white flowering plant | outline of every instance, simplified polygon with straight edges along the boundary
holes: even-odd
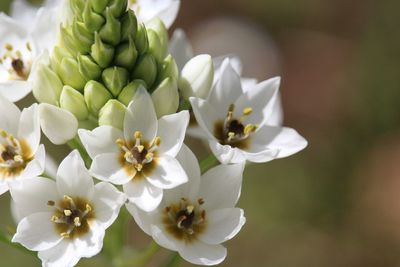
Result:
[[[151,259],[160,246],[176,252],[167,266],[174,266],[180,257],[193,264],[206,265],[217,265],[226,258],[227,250],[222,243],[236,236],[245,223],[244,211],[236,206],[240,196],[243,173],[247,162],[261,163],[292,155],[305,148],[308,142],[293,129],[282,126],[282,112],[279,93],[280,77],[260,82],[240,76],[241,62],[234,56],[214,58],[208,55],[194,55],[182,30],[176,31],[170,42],[167,30],[175,20],[180,6],[180,0],[70,0],[46,1],[39,10],[20,0],[14,0],[11,17],[0,13],[0,41],[2,57],[0,63],[0,194],[10,194],[12,211],[17,225],[14,233],[1,232],[1,241],[20,249],[36,252],[43,266],[56,267],[75,266],[81,258],[90,258],[104,251],[109,266],[143,266]],[[46,154],[44,145],[40,144],[41,132],[55,145],[68,144],[72,151],[60,164],[55,174],[45,173]],[[143,231],[155,240],[145,251],[135,251],[125,242],[126,224],[132,218]],[[208,144],[210,155],[200,162],[184,140],[188,136],[201,139]],[[20,111],[14,103],[26,96],[31,91],[38,102]]]

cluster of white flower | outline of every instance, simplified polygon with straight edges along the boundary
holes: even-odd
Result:
[[[235,207],[240,196],[243,172],[247,161],[258,163],[289,156],[305,148],[308,142],[294,130],[282,126],[282,115],[279,93],[280,78],[258,82],[254,79],[240,77],[241,67],[238,58],[212,58],[207,55],[194,56],[183,32],[177,29],[168,47],[177,73],[177,79],[173,84],[179,88],[179,101],[170,89],[157,94],[141,84],[130,93],[130,101],[124,107],[122,121],[117,123],[119,111],[116,107],[99,112],[110,116],[89,126],[81,121],[79,111],[88,113],[86,106],[95,101],[87,96],[85,87],[84,97],[67,84],[64,77],[58,77],[57,63],[65,61],[49,58],[57,42],[56,34],[65,34],[63,26],[72,23],[80,32],[82,24],[71,17],[75,7],[84,9],[83,21],[105,20],[98,13],[90,17],[90,10],[106,9],[107,27],[116,22],[109,17],[120,6],[133,10],[139,22],[147,26],[157,17],[167,29],[174,21],[179,10],[180,0],[140,0],[136,1],[118,0],[49,0],[38,10],[21,1],[14,0],[11,17],[0,14],[0,195],[10,191],[15,216],[18,221],[17,230],[12,240],[21,244],[29,250],[36,251],[44,266],[74,266],[83,257],[92,257],[101,251],[106,230],[117,219],[121,207],[125,205],[137,224],[161,246],[177,252],[186,260],[195,264],[216,265],[226,258],[226,248],[220,244],[234,237],[245,223],[244,210]],[[44,177],[45,149],[40,143],[41,131],[55,144],[64,144],[73,138],[80,148],[71,152],[59,165],[56,177]],[[196,155],[183,143],[187,135],[202,139],[209,144],[211,156],[201,171]],[[33,90],[40,103],[20,110],[13,103],[24,97]],[[95,81],[113,88],[121,80],[115,71],[110,79],[103,75]],[[47,88],[62,87],[61,101],[42,101],[57,93]],[[78,60],[79,72],[91,71],[95,63],[82,66],[83,57]],[[71,50],[63,55],[58,48],[55,55],[69,57]],[[73,80],[75,72],[70,69],[68,79]],[[69,102],[67,91],[76,98]],[[102,38],[108,40],[103,30],[99,32]],[[93,177],[102,181],[94,184]],[[113,96],[123,103],[121,96]],[[149,40],[151,52],[154,43]],[[169,105],[177,99],[177,105]]]

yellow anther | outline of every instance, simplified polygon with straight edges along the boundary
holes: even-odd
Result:
[[[16,53],[16,55],[19,59],[22,58],[22,54],[20,50],[17,50]]]
[[[187,211],[189,215],[193,212],[194,208],[194,206],[193,205],[189,205],[188,207],[187,205],[186,211]]]
[[[84,211],[88,212],[91,212],[92,211],[92,207],[88,204],[86,204],[86,210]]]
[[[161,142],[161,139],[158,135],[154,140],[154,142],[153,142],[155,146],[159,146]]]
[[[147,153],[145,157],[146,157],[147,160],[151,160],[154,156],[154,154],[152,153]]]
[[[140,145],[136,146],[136,147],[139,153],[143,153],[141,152],[143,151],[145,147],[143,145]]]
[[[116,140],[116,144],[121,147],[125,146],[125,141],[122,139],[120,138]]]
[[[234,104],[230,104],[228,110],[228,112],[234,112],[235,106]]]
[[[143,168],[143,165],[141,164],[136,164],[135,166],[136,170],[140,172]]]
[[[66,195],[63,196],[63,197],[65,201],[73,202],[73,200],[70,196]]]
[[[9,50],[7,51],[12,51],[13,50],[13,46],[9,43],[6,43],[4,47],[5,47],[5,49]]]
[[[228,132],[228,140],[230,140],[234,138],[235,137],[235,133],[233,132]]]
[[[17,162],[22,163],[23,161],[23,159],[21,155],[15,155],[14,157],[14,161]]]
[[[60,234],[63,238],[69,238],[70,237],[70,233],[66,232],[64,232]]]
[[[253,111],[254,110],[250,107],[247,107],[243,109],[243,115],[247,116],[251,114]]]
[[[48,206],[54,206],[55,204],[55,202],[51,200],[50,199],[47,203]]]
[[[79,217],[75,217],[74,220],[74,225],[77,227],[81,226],[80,218]]]
[[[67,217],[72,215],[72,211],[67,209],[66,209],[63,211],[65,216],[67,216]]]
[[[134,134],[135,139],[141,139],[142,137],[142,133],[140,131],[136,131]]]
[[[7,138],[8,136],[7,132],[4,130],[0,130],[0,134],[3,138]]]
[[[132,155],[131,151],[126,151],[124,155],[124,158],[129,158],[133,157],[133,153]]]
[[[52,222],[56,222],[60,219],[56,216],[52,216],[51,219]]]
[[[257,128],[255,125],[251,124],[247,124],[245,127],[244,132],[246,135],[251,133],[255,131]]]
[[[28,51],[32,51],[32,50],[31,46],[29,42],[27,42],[26,45],[26,47]]]

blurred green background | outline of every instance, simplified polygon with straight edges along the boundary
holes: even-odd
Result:
[[[376,1],[356,0],[246,0],[188,0],[182,2],[182,7],[175,25],[187,31],[196,53],[209,53],[216,55],[235,53],[243,59],[244,75],[264,79],[277,75],[283,76],[281,90],[286,125],[295,128],[309,140],[310,145],[306,150],[292,157],[246,168],[242,194],[239,206],[245,209],[247,223],[238,236],[225,244],[229,247],[227,260],[220,266],[245,267],[251,266],[260,267],[390,267],[400,266],[400,51],[399,18],[400,2],[395,0]],[[0,244],[0,266],[39,266],[39,261],[33,257]],[[8,195],[0,198],[0,227],[14,226],[10,214]],[[138,248],[144,247],[150,240],[131,223],[130,241]],[[8,10],[10,0],[1,0],[0,10]],[[150,266],[169,254],[163,250]],[[94,266],[93,261],[82,261],[79,266]]]

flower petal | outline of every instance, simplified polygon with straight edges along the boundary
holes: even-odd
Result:
[[[189,243],[185,246],[183,246],[179,253],[185,260],[191,263],[201,265],[216,265],[222,262],[226,257],[227,253],[227,249],[221,245],[209,245],[199,241],[200,242],[193,242]]]
[[[188,111],[181,111],[181,112],[161,117],[158,121],[158,131],[157,135],[161,138],[161,142],[160,146],[158,150],[161,154],[166,154],[172,157],[176,156],[181,148],[185,137],[186,130],[188,126],[190,116]]]
[[[22,99],[30,93],[32,89],[32,87],[30,83],[26,81],[8,81],[0,83],[0,94],[1,94],[7,99],[12,102],[16,102]]]
[[[157,166],[150,174],[144,173],[149,183],[156,187],[164,189],[171,189],[176,187],[188,181],[187,175],[185,171],[180,164],[178,160],[174,158],[167,155],[163,156],[155,159]]]
[[[115,188],[115,187],[108,183],[102,182],[95,185],[94,198],[93,196],[92,202],[95,208],[96,220],[103,228],[107,228],[114,222],[118,215],[121,207],[126,201],[126,196]]]
[[[9,133],[15,135],[13,136],[17,136],[19,118],[21,113],[17,106],[5,98],[5,97],[0,94],[0,129],[2,129]]]
[[[169,51],[173,58],[174,58],[179,70],[181,71],[185,65],[194,55],[192,47],[189,42],[185,33],[182,29],[176,29],[173,34],[170,43],[169,47]]]
[[[72,196],[86,197],[89,201],[92,197],[94,189],[94,185],[93,180],[85,166],[83,161],[78,151],[74,150],[62,161],[58,169],[57,174],[57,182],[56,180],[58,191],[62,197],[63,195]]]
[[[176,240],[173,236],[169,235],[164,227],[160,227],[159,225],[153,224],[152,224],[150,228],[151,228],[151,234],[156,243],[163,247],[167,248],[167,249],[175,251],[179,251],[183,245],[179,242],[181,241]]]
[[[47,250],[39,251],[38,256],[42,261],[43,267],[66,266],[75,266],[78,262],[80,258],[76,256],[76,252],[73,245],[70,241],[66,240],[62,240],[59,244]]]
[[[58,27],[58,20],[57,13],[55,8],[40,8],[37,12],[34,20],[32,26],[31,35],[38,51],[43,51],[41,50],[47,49],[51,50],[55,45]]]
[[[237,148],[234,148],[229,145],[222,145],[218,143],[218,142],[214,140],[210,140],[209,143],[210,148],[213,153],[222,164],[239,163],[245,162],[246,161],[245,154],[243,151]]]
[[[135,205],[131,203],[127,203],[129,204],[126,204],[126,207],[129,212],[133,217],[136,223],[147,235],[151,235],[151,226],[153,223],[153,217],[157,214],[157,210],[156,210],[152,212],[146,212],[140,209]]]
[[[219,244],[228,240],[232,239],[240,230],[244,224],[246,220],[244,216],[244,210],[237,208],[229,208],[225,209],[221,209],[212,211],[207,213],[207,227],[205,232],[199,235],[199,239],[207,244]]]
[[[124,134],[126,140],[131,140],[134,138],[133,136],[136,131],[140,131],[142,134],[144,139],[148,141],[152,141],[155,137],[157,132],[157,118],[153,103],[151,97],[144,87],[140,86],[138,89],[129,105],[125,115],[124,122]]]
[[[169,6],[165,9],[161,10],[156,16],[160,18],[164,23],[167,29],[168,29],[171,27],[175,20],[178,14],[180,6],[180,1],[179,1],[175,0],[177,1],[172,1]]]
[[[5,13],[1,12],[0,15],[0,36],[4,37],[5,36],[13,35],[13,34],[17,35],[21,38],[22,38],[26,37],[28,33],[26,29],[21,25],[18,22],[18,21],[6,15]]]
[[[137,180],[133,180],[128,183],[123,185],[123,189],[127,196],[130,201],[135,204],[141,209],[147,212],[149,212],[157,208],[160,203],[162,199],[163,194],[163,190],[150,184],[146,179],[141,179]]]
[[[208,139],[215,140],[214,133],[214,128],[216,123],[224,120],[227,112],[227,109],[224,113],[218,114],[216,109],[212,106],[205,100],[198,98],[191,97],[189,98],[195,117],[198,124],[204,132],[207,135]]]
[[[19,179],[26,179],[36,177],[44,173],[45,167],[45,163],[46,159],[45,148],[43,144],[42,143],[37,150],[33,160],[29,162],[23,171],[18,178]]]
[[[78,134],[81,141],[89,155],[93,160],[97,155],[105,153],[115,152],[115,153],[119,151],[119,147],[116,143],[116,140],[123,137],[122,131],[118,129],[111,126],[100,126],[91,131],[83,129],[78,129]]]
[[[207,210],[211,210],[225,208],[231,208],[235,206],[240,196],[244,168],[244,164],[233,164],[231,165],[219,165],[213,168],[208,171],[202,176],[200,188],[199,193],[199,197],[203,198],[205,202],[202,207]]]
[[[90,169],[90,173],[95,177],[100,180],[110,182],[114,184],[121,185],[129,182],[133,177],[133,176],[128,175],[121,165],[118,161],[118,153],[107,153],[105,154],[100,154],[94,158]]]
[[[88,258],[92,257],[98,254],[101,250],[103,246],[103,241],[105,233],[105,229],[95,221],[90,224],[90,230],[88,233],[73,240],[74,252],[75,256],[83,257]]]
[[[19,121],[18,134],[18,138],[27,141],[33,153],[35,153],[39,145],[41,132],[40,131],[40,124],[38,108],[38,104],[33,104],[28,108],[22,109],[21,116]]]
[[[78,122],[74,115],[70,112],[49,104],[43,103],[39,105],[39,112],[41,128],[43,132],[49,139],[52,143],[58,145],[63,144],[67,142],[73,138],[76,134],[78,127]]]
[[[38,212],[30,215],[21,220],[18,225],[17,231],[12,240],[12,242],[16,242],[20,243],[25,247],[30,250],[37,251],[45,250],[55,246],[59,243],[62,239],[61,235],[57,234],[55,230],[54,224],[51,220],[52,214],[51,212]]]

